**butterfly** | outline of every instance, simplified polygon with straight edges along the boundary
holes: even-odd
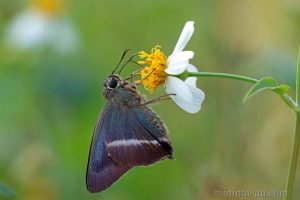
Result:
[[[171,142],[167,136],[167,130],[164,124],[154,111],[147,106],[151,103],[156,102],[159,98],[146,102],[142,96],[138,93],[136,84],[122,79],[119,73],[114,73],[115,69],[104,82],[104,88],[103,95],[106,99],[106,103],[99,118],[94,131],[90,149],[86,177],[86,183],[88,191],[93,193],[102,191],[108,188],[130,169],[136,166],[148,166],[166,158],[173,159],[173,148]],[[125,51],[122,58],[123,59]]]

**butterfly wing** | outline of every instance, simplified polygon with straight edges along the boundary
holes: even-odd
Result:
[[[173,159],[173,148],[170,141],[167,136],[167,130],[164,124],[157,115],[156,113],[147,107],[139,107],[134,109],[133,110],[136,118],[140,125],[142,125],[147,132],[160,143],[161,146],[169,153],[169,157]]]
[[[136,166],[141,165],[146,166],[168,157],[172,158],[173,149],[169,140],[166,135],[166,130],[163,124],[154,112],[149,109],[148,107],[142,106],[131,108],[127,106],[119,106],[118,110],[120,114],[115,117],[115,119],[118,123],[110,128],[110,134],[105,136],[105,143],[107,151],[112,158],[123,165],[130,166]]]
[[[90,192],[99,192],[104,190],[110,186],[132,167],[142,165],[146,166],[168,157],[172,158],[173,150],[171,144],[166,135],[166,130],[162,123],[155,113],[145,106],[135,107],[130,107],[129,105],[115,101],[109,101],[106,105],[101,115],[95,130],[91,146],[86,179],[87,187]]]
[[[114,126],[114,118],[117,113],[116,113],[112,104],[107,103],[104,108],[97,125],[95,129],[90,149],[89,158],[86,176],[86,181],[87,189],[91,192],[99,192],[104,190],[110,186],[132,167],[124,165],[119,164],[118,162],[114,161],[108,153],[104,142],[104,138],[109,132],[111,126]]]

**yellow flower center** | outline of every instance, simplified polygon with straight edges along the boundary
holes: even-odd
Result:
[[[157,45],[153,48],[151,53],[149,54],[144,51],[139,52],[139,57],[144,60],[142,60],[138,62],[139,64],[144,65],[146,65],[144,67],[139,73],[141,77],[141,81],[145,88],[146,89],[151,93],[152,92],[158,87],[164,83],[167,76],[167,74],[165,71],[167,62],[167,58],[164,53],[159,49],[162,47]]]
[[[64,6],[64,0],[31,0],[31,4],[32,8],[36,9],[44,13],[49,14],[51,15],[60,13],[63,10]]]

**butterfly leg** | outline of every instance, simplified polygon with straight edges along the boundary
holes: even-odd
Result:
[[[142,81],[149,77],[155,70],[154,68],[146,77],[145,76],[142,80],[134,82],[133,78],[137,75],[138,75],[138,73],[142,70],[144,69],[140,69],[136,71],[132,73],[131,73],[130,77],[131,81],[132,82],[128,84],[127,83],[126,88],[133,88],[131,87],[142,85]]]
[[[141,66],[142,67],[144,67],[140,69],[135,71],[130,74],[130,77],[124,79],[124,81],[131,80],[131,83],[135,83],[134,82],[133,78],[137,75],[138,75],[140,71],[145,67]],[[136,63],[135,60],[134,62]],[[137,64],[139,65],[138,62]]]
[[[163,95],[159,97],[152,99],[141,104],[141,106],[145,106],[151,104],[156,103],[163,100],[168,100],[172,98],[169,96],[173,95],[177,95],[175,94],[166,94],[164,95]]]
[[[140,72],[144,69],[142,68],[138,70],[137,70],[130,74],[130,77],[131,83],[141,84],[141,81],[136,82],[135,83],[133,79],[136,75],[140,74],[138,73]]]
[[[134,78],[137,74],[138,75],[140,71],[141,71],[146,67],[142,65],[135,61],[136,60],[129,59],[128,62],[132,62],[138,66],[140,67],[140,69],[135,71],[131,73],[129,78],[123,79],[125,80],[129,80],[130,78],[132,84],[133,83],[134,83],[133,77]],[[149,74],[140,81],[138,82],[134,82],[136,83],[139,85],[142,84],[139,82],[142,82],[144,80],[156,70],[154,68]],[[134,56],[136,56],[135,54]]]
[[[137,74],[138,76],[138,73],[143,69],[138,69],[140,70],[135,71],[130,74],[130,78],[123,79],[126,80],[130,79],[131,80],[130,83],[125,85],[125,89],[126,88],[134,92],[136,92],[136,86],[138,86],[142,84],[142,82],[140,81],[136,81],[136,83],[133,79]]]
[[[136,86],[143,84],[139,81],[135,82],[134,82],[133,78],[138,74],[140,70],[138,70],[136,71],[132,73],[131,72],[130,78],[123,79],[125,80],[125,81],[129,79],[131,79],[130,83],[126,84],[125,87],[125,88],[136,91]]]

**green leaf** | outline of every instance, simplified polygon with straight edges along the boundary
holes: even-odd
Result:
[[[271,90],[281,95],[285,94],[289,89],[289,86],[287,85],[280,85],[271,77],[265,77],[261,79],[250,88],[244,97],[243,102],[245,102],[257,94],[265,90]]]
[[[3,195],[7,196],[11,196],[15,194],[15,192],[14,192],[10,189],[0,184],[0,196]]]
[[[287,85],[279,85],[279,86],[273,89],[272,90],[281,95],[285,94],[285,92],[286,94],[289,89],[289,86]]]

